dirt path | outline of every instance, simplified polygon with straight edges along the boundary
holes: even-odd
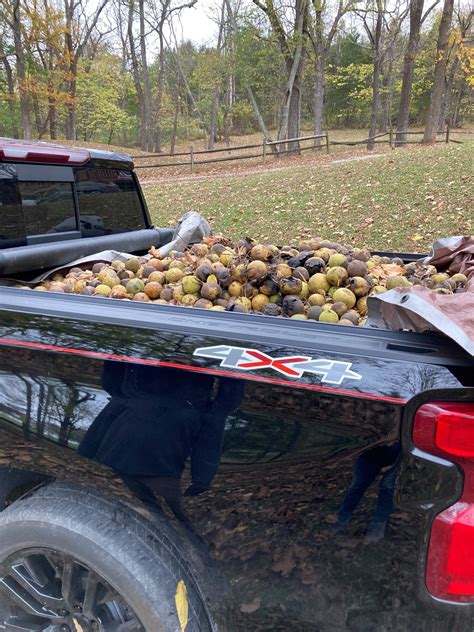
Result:
[[[140,181],[142,186],[166,184],[173,184],[179,182],[187,182],[234,177],[240,177],[263,173],[286,171],[312,165],[317,165],[322,167],[331,165],[379,158],[385,155],[384,153],[378,153],[376,154],[367,154],[352,156],[346,158],[331,160],[321,160],[309,162],[308,161],[276,167],[266,167],[263,165],[244,170],[187,176],[166,177],[158,179],[144,179]]]

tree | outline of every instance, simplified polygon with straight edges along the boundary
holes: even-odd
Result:
[[[152,151],[153,147],[152,99],[147,56],[146,34],[145,29],[145,19],[144,0],[138,0],[139,32],[139,43],[140,57],[137,56],[135,41],[134,20],[136,9],[135,0],[128,0],[128,14],[127,31],[132,67],[132,72],[139,104],[140,120],[140,146],[143,151]]]
[[[422,25],[430,13],[440,0],[436,0],[423,16],[424,0],[410,0],[409,10],[410,20],[410,26],[408,42],[404,58],[402,84],[398,116],[397,119],[396,146],[400,146],[406,144],[407,138],[406,132],[409,125],[410,108],[412,93],[412,88],[414,68],[420,40],[420,30]]]
[[[461,106],[464,96],[467,96],[467,108],[472,107],[472,98],[470,99],[474,85],[474,49],[472,45],[472,39],[469,35],[469,31],[474,15],[472,11],[463,19],[463,23],[468,25],[465,36],[460,38],[456,58],[459,62],[458,66],[460,70],[456,82],[456,97],[450,120],[452,127],[456,127],[459,123],[461,112]]]
[[[397,121],[396,146],[406,144],[407,136],[405,133],[408,128],[414,66],[419,42],[424,0],[410,0],[409,15],[410,13],[410,27],[408,43],[404,58],[403,75],[399,110]]]
[[[119,129],[127,124],[127,113],[120,105],[120,101],[124,92],[128,89],[129,78],[123,72],[120,58],[109,52],[106,46],[102,46],[97,52],[92,59],[84,59],[79,63],[77,78],[77,101],[76,112],[78,137],[86,141],[91,141],[102,135],[109,144]],[[108,78],[104,82],[104,76]]]
[[[10,2],[7,0],[0,0],[0,16],[12,34],[16,63],[16,77],[18,84],[22,132],[22,136],[26,139],[31,139],[31,124],[29,107],[30,98],[28,86],[26,63],[23,38],[24,34],[22,26],[22,8],[20,0],[13,0]],[[7,62],[7,74],[8,72],[8,58],[6,58]],[[5,66],[5,56],[3,62]]]
[[[313,22],[313,28],[308,31],[314,54],[314,60],[315,66],[313,100],[314,130],[314,135],[321,135],[323,118],[325,85],[325,78],[327,63],[327,57],[342,18],[349,10],[351,6],[351,1],[338,0],[336,12],[330,22],[329,28],[326,33],[325,26],[325,21],[327,21],[330,11],[327,0],[312,0],[312,5],[314,13]],[[318,137],[315,141],[315,146],[319,146],[321,141]]]
[[[272,139],[265,122],[254,94],[254,91],[249,83],[245,82],[246,89],[246,93],[250,102],[259,126],[267,142],[272,143]],[[232,32],[235,37],[239,31],[237,22],[230,0],[226,0],[226,4]],[[275,144],[270,144],[273,153],[276,152]]]
[[[64,46],[65,36],[64,13],[55,6],[54,0],[43,0],[41,4],[29,3],[24,3],[24,45],[28,55],[30,74],[30,88],[36,127],[36,133],[40,139],[46,132],[48,125],[51,139],[56,139],[58,122],[58,107],[62,107],[69,99],[66,87],[68,76],[66,69],[68,64]]]
[[[369,25],[368,16],[371,11],[365,11],[361,12],[364,27],[368,36],[373,52],[373,66],[372,89],[371,110],[369,130],[369,138],[367,144],[367,149],[372,150],[375,146],[374,141],[377,125],[377,117],[379,104],[380,82],[380,73],[382,61],[382,33],[384,13],[384,6],[382,0],[375,0],[374,18],[375,26],[372,31]]]
[[[380,78],[384,60],[388,54],[390,54],[395,41],[400,31],[401,26],[408,12],[408,8],[402,10],[398,0],[393,9],[389,12],[385,5],[385,0],[375,0],[375,7],[357,11],[362,18],[364,28],[368,37],[373,53],[373,64],[372,93],[369,132],[367,147],[368,151],[375,147],[375,137],[377,129],[377,121],[380,104]],[[370,28],[368,16],[372,16],[372,21],[376,25]],[[386,20],[388,15],[392,15],[390,21]]]
[[[196,4],[197,0],[190,0],[187,2],[175,4],[173,0],[150,0],[150,16],[147,21],[149,25],[156,34],[158,39],[158,53],[157,66],[156,89],[154,113],[154,131],[153,140],[155,153],[161,151],[162,138],[161,113],[164,93],[165,79],[165,54],[166,50],[165,27],[169,27],[175,16],[179,16],[183,10],[191,8]]]
[[[422,142],[427,144],[436,142],[436,135],[442,103],[445,79],[449,34],[451,27],[454,5],[454,0],[445,0],[439,30],[437,46],[437,52],[434,77],[429,109],[423,138]]]
[[[459,68],[460,68],[463,54],[466,49],[466,38],[472,25],[473,11],[466,12],[468,13],[457,12],[456,19],[458,23],[456,27],[451,33],[448,45],[450,49],[448,59],[446,76],[438,126],[438,131],[443,132],[450,113],[450,105],[452,90],[455,78]]]
[[[213,149],[216,138],[220,92],[222,88],[222,81],[226,79],[226,73],[221,71],[225,61],[223,54],[226,36],[225,32],[226,12],[226,4],[224,0],[221,6],[219,22],[219,31],[216,49],[216,55],[218,62],[217,67],[219,71],[218,74],[213,83],[212,92],[211,106],[209,130],[208,141],[208,149]]]
[[[134,17],[135,7],[134,0],[128,0],[127,29],[127,35],[131,65],[132,75],[138,101],[139,115],[139,145],[142,150],[147,151],[151,128],[151,97],[148,93],[145,98],[145,91],[143,82],[144,76],[135,46],[134,21]],[[140,42],[142,39],[142,34],[140,34]],[[144,104],[147,99],[147,105]]]
[[[285,60],[286,80],[278,139],[282,141],[300,137],[301,98],[306,54],[306,44],[305,39],[308,28],[308,10],[309,4],[308,0],[293,0],[291,7],[291,13],[288,18],[284,7],[279,9],[276,4],[276,0],[253,0],[254,4],[266,14],[275,37]],[[288,144],[288,152],[299,152],[299,142],[293,141]],[[280,144],[280,150],[285,150],[285,143]],[[287,26],[285,30],[285,17]]]
[[[354,29],[345,34],[339,34],[329,52],[326,80],[326,118],[328,125],[350,127],[367,126],[370,114],[370,104],[372,96],[371,85],[373,70],[371,48],[362,38],[362,34]]]
[[[78,64],[91,37],[98,24],[100,16],[107,5],[108,0],[101,0],[89,15],[86,0],[64,0],[65,32],[65,46],[67,65],[67,87],[69,98],[66,117],[66,138],[72,140],[76,139],[76,96]]]
[[[0,62],[3,66],[5,71],[8,94],[8,106],[9,110],[12,135],[16,138],[18,137],[17,116],[15,104],[16,97],[15,90],[15,83],[13,69],[9,59],[9,57],[5,43],[3,34],[0,34]]]

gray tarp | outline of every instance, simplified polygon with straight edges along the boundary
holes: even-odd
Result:
[[[183,215],[178,222],[171,241],[157,249],[161,256],[167,256],[171,250],[176,250],[182,252],[188,245],[201,242],[203,238],[211,235],[211,227],[205,218],[195,211],[190,211]]]

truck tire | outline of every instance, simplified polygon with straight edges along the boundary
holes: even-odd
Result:
[[[208,632],[213,629],[196,586],[175,546],[149,522],[135,512],[99,493],[65,483],[56,482],[47,485],[20,499],[0,513],[0,630],[21,630],[74,632],[81,630],[104,632]]]

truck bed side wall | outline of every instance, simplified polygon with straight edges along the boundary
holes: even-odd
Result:
[[[0,466],[13,467],[109,489],[119,495],[121,477],[165,497],[177,516],[188,520],[231,583],[242,630],[398,630],[469,629],[468,615],[450,607],[438,608],[416,597],[419,588],[420,524],[418,513],[395,503],[400,484],[401,424],[404,403],[421,391],[461,387],[450,370],[435,365],[399,362],[325,351],[326,361],[351,360],[351,369],[363,377],[336,385],[323,382],[324,374],[312,374],[300,380],[279,372],[272,365],[257,371],[226,368],[216,359],[192,356],[196,349],[239,344],[216,338],[216,332],[192,336],[137,327],[6,311],[0,320]],[[303,353],[276,343],[258,346],[258,351],[274,359]],[[450,494],[457,493],[456,474]]]

